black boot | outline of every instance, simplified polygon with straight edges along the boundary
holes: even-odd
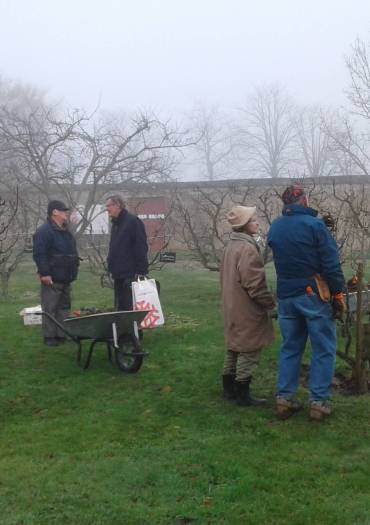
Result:
[[[229,375],[224,375],[222,376],[223,386],[223,396],[225,400],[234,400],[236,396],[235,395],[235,386],[234,388],[235,380],[235,375],[227,374]]]
[[[251,378],[246,381],[242,382],[235,381],[236,403],[241,406],[262,406],[266,404],[266,399],[253,398],[250,393],[250,386]]]

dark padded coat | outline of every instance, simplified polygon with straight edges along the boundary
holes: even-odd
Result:
[[[310,286],[317,291],[313,274],[321,274],[327,282],[332,294],[345,290],[345,282],[341,268],[336,244],[328,229],[322,220],[317,218],[317,211],[299,204],[285,205],[282,216],[273,221],[268,234],[268,244],[272,248],[277,277],[277,294],[280,299],[306,294],[306,287]]]
[[[111,234],[108,257],[108,269],[114,279],[124,279],[133,280],[136,274],[145,275],[148,273],[148,248],[145,228],[143,223],[137,216],[130,214],[127,210],[123,210],[116,219],[112,219]]]
[[[79,263],[79,259],[75,239],[71,232],[67,229],[59,227],[53,220],[49,219],[36,231],[33,237],[33,257],[36,264],[38,273],[42,276],[51,276],[54,282],[59,283],[69,283],[73,281],[77,278]]]

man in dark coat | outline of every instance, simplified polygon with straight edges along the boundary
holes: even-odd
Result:
[[[106,209],[112,222],[111,233],[108,257],[108,270],[112,275],[114,283],[115,306],[117,310],[122,311],[132,310],[133,308],[131,283],[140,276],[144,276],[148,274],[148,249],[146,232],[143,222],[136,216],[126,211],[123,199],[118,195],[113,195],[106,200]]]
[[[277,404],[278,415],[283,418],[288,417],[302,407],[294,400],[298,387],[301,362],[307,339],[310,338],[312,353],[310,376],[310,415],[312,419],[320,420],[330,415],[331,410],[328,401],[334,372],[336,351],[336,328],[333,307],[337,313],[345,310],[343,294],[345,283],[341,268],[336,244],[323,220],[317,218],[317,212],[308,206],[308,198],[300,184],[287,187],[282,196],[284,206],[282,215],[273,222],[268,234],[268,244],[272,248],[277,277],[277,294],[279,302],[279,321],[283,339],[280,356]]]
[[[35,232],[33,239],[33,256],[41,282],[41,300],[42,310],[50,314],[61,323],[69,315],[71,303],[71,282],[77,278],[79,261],[75,240],[67,225],[69,208],[60,200],[51,200],[48,205],[46,222]],[[43,315],[42,326],[45,345],[56,346],[65,341],[65,334],[51,321]]]

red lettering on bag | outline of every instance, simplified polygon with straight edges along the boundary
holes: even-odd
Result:
[[[150,308],[150,311],[146,316],[143,321],[142,321],[140,326],[143,328],[149,328],[157,326],[157,324],[160,318],[159,312],[158,311],[153,304],[149,304],[151,303],[144,301],[138,301],[135,305],[135,310],[149,310]]]

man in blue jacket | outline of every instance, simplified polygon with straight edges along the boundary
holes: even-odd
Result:
[[[148,249],[146,232],[143,222],[136,216],[127,211],[122,197],[118,195],[113,195],[106,200],[106,209],[112,222],[111,233],[108,257],[108,270],[112,275],[114,282],[115,306],[117,310],[127,311],[133,308],[131,283],[140,276],[144,276],[148,274]]]
[[[331,411],[328,401],[334,372],[336,351],[336,326],[333,311],[337,314],[343,313],[345,306],[343,295],[345,283],[339,260],[337,246],[327,227],[322,220],[317,218],[317,212],[308,206],[308,199],[301,185],[288,186],[282,196],[284,205],[282,215],[273,222],[268,234],[268,243],[272,250],[277,277],[277,292],[279,304],[279,321],[283,339],[280,356],[277,402],[277,413],[283,420],[303,407],[294,399],[298,388],[301,362],[308,336],[312,349],[310,376],[310,417],[319,421],[330,415]],[[327,285],[327,298],[324,297],[323,290]],[[320,276],[325,281],[322,287],[319,282]]]
[[[48,205],[46,222],[35,232],[33,239],[33,257],[36,264],[41,284],[41,302],[42,310],[52,315],[61,323],[69,315],[71,303],[71,282],[77,278],[79,259],[75,240],[67,225],[69,208],[62,202],[58,200],[51,200]],[[65,334],[51,321],[44,315],[41,323],[45,343],[49,346],[56,346],[64,342]]]

